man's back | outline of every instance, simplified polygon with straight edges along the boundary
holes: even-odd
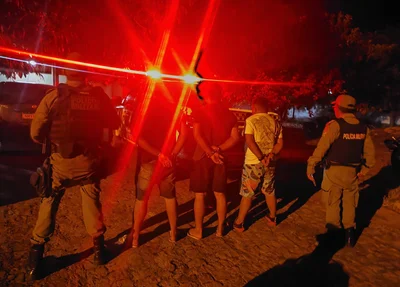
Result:
[[[269,154],[276,143],[277,138],[282,138],[282,130],[280,126],[274,118],[267,113],[258,113],[253,115],[246,119],[245,134],[253,134],[255,141],[263,154]],[[249,148],[247,148],[245,158],[245,164],[255,164],[259,163],[259,160]]]
[[[194,122],[201,124],[201,130],[204,137],[210,145],[218,146],[225,142],[231,135],[232,128],[237,124],[237,119],[234,115],[226,106],[221,103],[213,103],[204,105],[193,111]],[[204,155],[204,151],[197,145],[194,156],[194,160],[198,160]]]

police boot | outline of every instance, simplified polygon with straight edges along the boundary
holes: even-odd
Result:
[[[28,279],[32,281],[37,279],[38,275],[39,266],[41,261],[43,257],[44,249],[44,244],[35,244],[33,245],[32,245],[29,253],[29,257],[28,261],[27,272]]]
[[[353,228],[349,228],[345,230],[345,234],[346,244],[347,247],[354,247],[355,245],[355,229]]]
[[[102,235],[98,237],[93,239],[93,244],[94,244],[93,248],[94,256],[94,265],[104,265],[106,262],[106,255],[104,243],[104,236]]]

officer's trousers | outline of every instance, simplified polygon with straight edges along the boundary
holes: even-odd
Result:
[[[333,166],[324,171],[324,175],[322,185],[323,195],[322,193],[323,200],[326,206],[326,222],[327,228],[351,228],[356,226],[355,218],[356,212],[356,208],[358,204],[359,194],[357,172],[355,168],[342,166]]]
[[[53,167],[53,182],[52,187],[55,192],[53,196],[46,198],[42,198],[39,210],[38,218],[32,234],[31,242],[34,244],[42,244],[49,240],[53,233],[55,228],[56,216],[60,202],[65,192],[68,192],[70,188],[65,188],[62,184],[66,179],[73,180],[79,180],[92,174],[92,169],[90,166],[91,160],[81,156],[73,159],[63,159],[57,154],[53,154],[51,160]],[[82,201],[83,218],[87,232],[94,238],[103,234],[106,230],[103,222],[102,207],[100,201],[100,185],[98,181],[94,183],[85,183],[80,185]]]

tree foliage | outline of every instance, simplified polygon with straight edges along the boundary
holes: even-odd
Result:
[[[363,33],[360,28],[354,27],[351,16],[341,13],[331,15],[326,14],[320,0],[301,1],[221,0],[200,67],[201,74],[207,77],[217,76],[222,79],[297,82],[303,82],[302,86],[250,85],[227,84],[223,86],[230,101],[249,101],[258,96],[267,97],[275,105],[283,109],[294,107],[311,107],[316,101],[327,100],[329,91],[336,95],[343,87],[359,98],[370,101],[386,91],[388,86],[393,91],[395,82],[399,80],[399,30]],[[92,0],[88,1],[68,0],[0,0],[0,45],[34,52],[63,57],[70,51],[79,51],[88,62],[140,70],[146,70],[155,60],[162,36],[166,28],[168,15],[174,1],[168,0]],[[174,51],[185,66],[190,62],[200,32],[208,1],[196,0],[180,0],[163,67],[167,73],[181,73],[173,55]],[[1,71],[9,76],[14,72],[26,73],[34,68],[29,65],[0,59],[0,65],[9,68]]]

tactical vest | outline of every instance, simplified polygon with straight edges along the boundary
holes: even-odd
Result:
[[[365,141],[367,130],[367,126],[361,123],[357,124],[349,124],[342,118],[336,120],[340,127],[340,134],[337,140],[334,141],[330,148],[326,157],[326,160],[329,162],[338,164],[343,165],[358,165],[362,163],[364,143]]]
[[[102,109],[100,96],[98,92],[98,88],[91,88],[81,89],[70,87],[64,84],[60,84],[57,89],[58,95],[57,99],[50,113],[51,124],[50,129],[49,136],[52,146],[52,151],[60,153],[65,158],[71,158],[97,148],[101,142],[103,129],[101,117],[102,117],[101,111]]]

